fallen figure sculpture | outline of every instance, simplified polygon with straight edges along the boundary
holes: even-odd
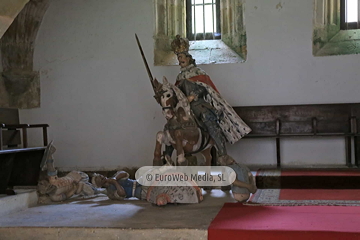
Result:
[[[51,201],[56,202],[63,201],[70,198],[75,195],[91,196],[95,194],[95,189],[89,182],[89,177],[86,173],[78,171],[73,171],[69,172],[66,176],[58,178],[57,171],[54,166],[54,162],[53,155],[56,149],[51,143],[47,147],[44,153],[43,160],[41,166],[42,170],[47,169],[47,176],[45,180],[39,181],[37,188],[39,195],[48,197]]]
[[[151,203],[161,206],[165,205],[169,203],[197,203],[202,202],[203,198],[201,190],[194,181],[189,182],[187,186],[156,186],[156,182],[153,186],[144,186],[140,184],[135,180],[129,178],[129,174],[124,171],[118,171],[112,178],[108,178],[100,174],[95,173],[92,177],[91,183],[97,188],[106,187],[106,195],[112,200],[122,200],[126,198],[134,197],[142,200],[146,200]]]

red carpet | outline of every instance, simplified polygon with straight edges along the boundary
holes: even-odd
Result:
[[[313,239],[340,240],[360,239],[360,207],[340,206],[265,206],[246,206],[239,203],[226,203],[210,225],[208,231],[208,240],[223,239],[239,239],[262,240],[311,240]]]

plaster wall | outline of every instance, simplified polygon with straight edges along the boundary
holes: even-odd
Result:
[[[133,34],[138,34],[154,77],[160,79],[165,75],[170,81],[174,81],[179,70],[178,66],[153,66],[153,55],[154,14],[152,1],[148,0],[75,0],[51,1],[39,31],[35,50],[34,69],[41,72],[41,107],[37,109],[21,110],[20,115],[22,123],[50,123],[49,135],[58,150],[55,156],[55,165],[61,169],[97,170],[102,169],[112,169],[123,166],[136,166],[151,165],[156,132],[162,129],[165,122],[160,108],[153,98],[153,93]],[[244,63],[208,65],[201,66],[213,79],[217,87],[230,104],[238,106],[360,102],[360,85],[357,80],[360,72],[358,55],[316,57],[312,56],[313,1],[283,0],[253,0],[246,2],[245,17],[247,34],[248,60]],[[317,140],[293,139],[284,141],[282,150],[284,164],[298,165],[309,164],[345,164],[345,153],[342,139],[334,139]],[[239,161],[251,165],[276,164],[274,140],[265,140],[244,139],[234,145],[229,146],[229,153]],[[41,145],[41,133],[32,129],[30,145]]]

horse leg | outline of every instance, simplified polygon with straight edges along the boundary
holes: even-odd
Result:
[[[212,157],[211,152],[211,148],[212,147],[208,148],[202,151],[201,153],[205,159],[205,166],[211,166]]]
[[[201,153],[205,159],[205,166],[211,166],[212,155],[211,154],[211,147],[204,149]],[[208,190],[212,190],[213,187],[211,186],[203,186],[202,188],[207,191]],[[206,173],[210,175],[210,172]]]
[[[184,150],[182,145],[182,141],[183,137],[181,131],[179,130],[175,130],[174,134],[175,136],[175,142],[176,148],[175,146],[177,153],[177,161],[179,165],[186,166],[186,160]]]
[[[162,166],[163,164],[161,157],[161,151],[163,142],[164,144],[165,137],[165,133],[163,131],[159,131],[156,136],[156,142],[155,149],[154,153],[153,166]]]

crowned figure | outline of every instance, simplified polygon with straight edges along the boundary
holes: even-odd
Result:
[[[207,73],[196,65],[195,60],[189,52],[189,42],[186,38],[182,38],[178,34],[171,44],[172,49],[177,56],[180,68],[180,72],[177,76],[175,85],[187,96],[193,114],[197,120],[200,127],[207,131],[214,140],[218,151],[218,157],[219,159],[228,157],[225,142],[229,142],[232,144],[236,142],[251,131],[250,127],[239,117],[233,109],[221,95]]]

